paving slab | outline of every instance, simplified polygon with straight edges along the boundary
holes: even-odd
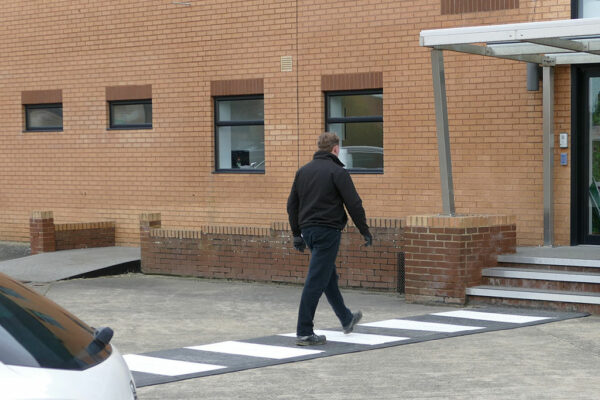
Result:
[[[103,247],[101,248],[92,248],[68,250],[36,254],[0,262],[0,272],[4,273],[19,281],[40,283],[57,281],[74,277],[112,267],[118,265],[140,260],[141,255],[140,248],[134,247]]]

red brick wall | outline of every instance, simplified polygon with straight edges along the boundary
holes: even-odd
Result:
[[[64,224],[54,224],[53,211],[33,211],[30,220],[30,245],[32,254],[62,250],[95,247],[106,247],[115,246],[115,222],[113,221],[86,223]]]
[[[380,75],[384,98],[384,174],[353,176],[369,217],[394,219],[442,211],[429,50],[418,45],[420,30],[570,18],[570,0],[519,0],[517,8],[444,15],[441,0],[402,1],[390,0],[341,2],[328,0],[286,1],[192,1],[190,7],[163,0],[75,2],[68,0],[4,2],[2,10],[1,50],[0,131],[0,240],[28,240],[27,220],[32,209],[51,209],[73,222],[116,219],[118,244],[138,245],[140,212],[160,210],[173,226],[191,229],[205,225],[269,227],[271,221],[285,220],[285,203],[295,170],[313,155],[317,135],[324,129],[323,77],[362,74]],[[542,93],[526,91],[526,69],[523,63],[446,52],[445,64],[456,206],[459,213],[496,213],[517,215],[520,245],[537,245],[543,243],[542,160]],[[252,79],[263,82],[266,174],[214,174],[214,121],[211,83]],[[154,128],[146,130],[108,130],[107,87],[147,87],[151,85]],[[44,92],[58,94],[63,104],[63,132],[23,132],[22,95]],[[570,169],[557,162],[561,149],[555,143],[555,244],[568,244],[570,229]],[[570,68],[556,67],[556,132],[570,132]],[[281,56],[292,56],[292,72],[281,72]],[[355,80],[349,89],[361,87]]]
[[[115,222],[98,222],[96,223],[64,224],[55,224],[55,246],[57,251],[61,250],[100,247],[106,247],[115,246]]]
[[[309,261],[309,250],[299,254],[293,247],[288,223],[272,223],[271,228],[233,227],[204,227],[200,230],[161,229],[161,214],[142,214],[140,220],[140,232],[142,268],[143,273],[154,273],[193,276],[207,278],[223,278],[270,282],[303,283]],[[402,228],[400,220],[370,220],[371,231],[374,236],[374,246],[367,248],[361,247],[363,240],[356,228],[350,226],[343,234],[337,261],[341,287],[364,288],[393,291],[398,289],[398,256],[402,242]]]
[[[495,216],[487,217],[428,217],[408,217],[404,233],[405,241],[406,300],[414,302],[440,302],[458,304],[465,304],[465,288],[481,284],[481,269],[497,265],[497,255],[503,253],[514,253],[516,249],[516,229],[514,217]]]
[[[34,211],[31,216],[29,225],[30,229],[30,241],[31,255],[35,254],[55,251],[55,231],[54,226],[53,213],[51,212]]]

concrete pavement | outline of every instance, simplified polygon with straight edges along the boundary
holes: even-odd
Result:
[[[22,257],[30,255],[30,247],[28,243],[16,242],[0,241],[0,261],[16,259]]]
[[[124,270],[134,263],[139,271],[140,248],[134,247],[113,247],[90,248],[66,250],[29,255],[7,260],[0,261],[0,271],[22,282],[52,282],[111,268],[117,266],[122,266]],[[6,248],[11,249],[17,246],[13,245]],[[0,249],[6,247],[0,245]]]
[[[142,388],[138,392],[141,399],[469,399],[597,399],[600,392],[600,317],[595,316],[518,329],[471,335],[249,370]],[[251,338],[294,331],[301,287],[133,274],[100,278],[68,280],[33,286],[89,323],[95,326],[109,325],[115,330],[114,344],[124,353],[137,353],[212,343],[220,341]],[[348,306],[363,309],[365,322],[450,310],[446,307],[406,304],[400,295],[351,290],[343,292]],[[316,328],[336,326],[337,320],[324,298],[317,311]]]

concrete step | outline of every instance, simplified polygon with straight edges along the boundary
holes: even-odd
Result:
[[[518,253],[514,254],[504,254],[498,256],[498,263],[516,266],[562,266],[569,267],[588,268],[600,271],[600,259],[578,258],[556,257],[548,257],[524,255]]]
[[[528,288],[580,292],[595,292],[600,293],[600,273],[580,272],[566,271],[550,269],[535,269],[495,267],[482,270],[482,284],[490,286],[504,286],[520,288]]]
[[[551,270],[555,271],[578,272],[594,274],[600,273],[600,269],[593,267],[575,266],[534,264],[512,263],[498,263],[497,267],[502,268],[511,269],[534,270]]]
[[[577,272],[551,269],[536,269],[493,267],[495,268],[487,268],[482,271],[483,276],[503,278],[531,279],[536,280],[562,281],[586,283],[595,283],[600,284],[600,273]]]
[[[535,289],[529,288],[520,288],[500,286],[487,286],[483,285],[465,289],[470,304],[498,304],[514,306],[588,312],[597,314],[600,313],[600,293]]]
[[[468,296],[469,295],[487,297],[499,297],[519,299],[532,300],[550,301],[574,303],[600,304],[600,296],[598,293],[582,292],[554,291],[534,289],[522,289],[510,287],[482,286],[484,285],[465,289]]]

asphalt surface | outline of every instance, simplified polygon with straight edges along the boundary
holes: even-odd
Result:
[[[30,248],[29,244],[18,242],[14,242],[0,241],[0,261],[16,259],[22,257],[30,255]]]
[[[483,399],[597,399],[600,392],[600,317],[594,316],[511,330],[479,334],[299,362],[140,388],[138,392],[141,399]],[[116,332],[113,342],[123,354],[138,353],[240,339],[246,339],[294,331],[301,287],[131,274],[111,277],[62,281],[35,287],[93,326],[111,326]],[[362,308],[365,322],[448,310],[450,308],[406,304],[400,295],[344,290],[345,301],[353,309]],[[336,326],[337,320],[324,299],[319,306],[316,319],[317,328]]]
[[[438,399],[597,399],[600,392],[600,315],[535,326],[465,336],[299,362],[140,388],[138,392],[140,399]],[[87,279],[76,279],[32,286],[93,326],[111,326],[115,331],[114,344],[123,354],[140,353],[240,339],[246,339],[294,331],[301,287],[134,274]],[[347,290],[343,292],[348,307],[363,309],[365,322],[451,310],[447,307],[406,304],[401,295]],[[324,298],[317,311],[316,328],[334,327],[338,322]]]

